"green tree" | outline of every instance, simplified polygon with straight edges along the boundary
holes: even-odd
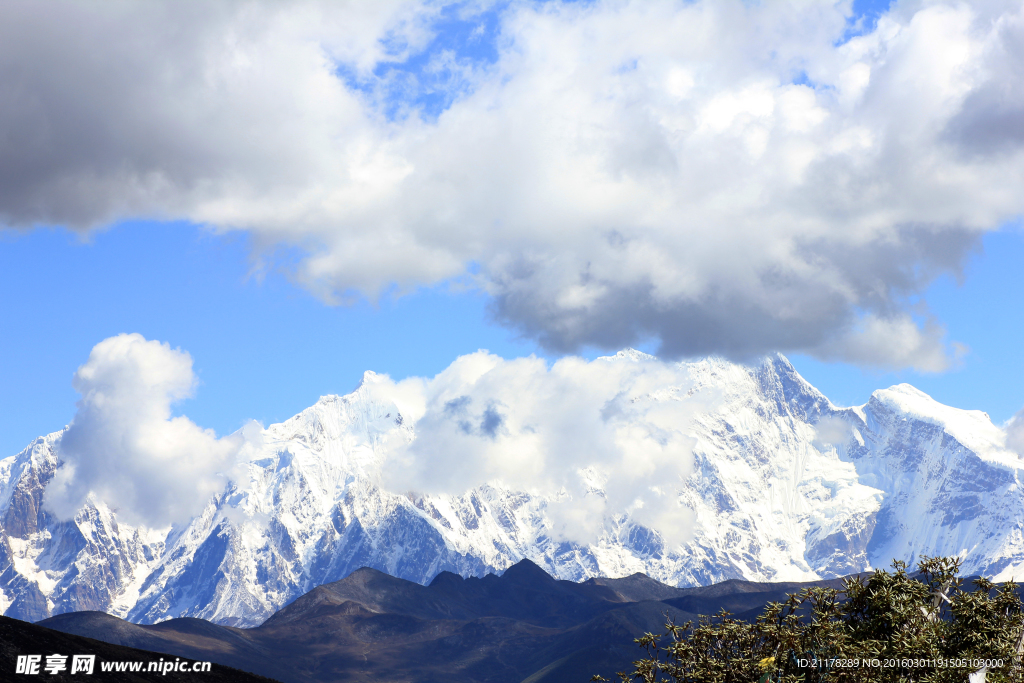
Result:
[[[665,634],[647,634],[636,640],[646,655],[634,663],[634,671],[618,673],[622,682],[672,683],[964,683],[970,675],[987,683],[1023,683],[1024,610],[1014,582],[997,585],[986,579],[974,580],[972,590],[963,589],[959,559],[925,557],[918,565],[918,574],[910,575],[904,562],[893,562],[892,571],[879,570],[867,577],[846,578],[840,590],[817,587],[803,590],[780,603],[770,603],[754,622],[740,621],[725,611],[680,625],[668,622]]]

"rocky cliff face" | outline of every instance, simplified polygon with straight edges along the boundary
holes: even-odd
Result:
[[[1024,461],[1003,447],[1004,435],[984,414],[945,407],[905,384],[875,393],[865,407],[838,408],[802,379],[783,357],[775,355],[750,368],[714,359],[682,365],[691,382],[687,387],[667,387],[634,400],[653,409],[661,402],[715,397],[682,428],[693,441],[694,466],[678,495],[691,514],[689,539],[672,547],[659,529],[647,528],[622,515],[608,519],[595,543],[557,540],[541,496],[485,484],[458,496],[427,496],[383,490],[379,484],[390,450],[415,438],[415,428],[392,401],[371,390],[373,374],[352,395],[325,397],[295,417],[254,434],[246,471],[188,524],[168,529],[133,528],[117,522],[117,514],[98,501],[84,507],[73,522],[55,521],[42,506],[44,488],[58,464],[60,432],[38,439],[21,453],[0,462],[0,611],[30,621],[72,610],[97,609],[146,624],[175,616],[197,616],[226,624],[254,625],[314,586],[340,579],[363,565],[424,584],[443,571],[479,576],[528,558],[559,578],[581,580],[594,576],[626,576],[639,571],[672,585],[691,586],[732,578],[767,581],[822,579],[928,555],[961,555],[968,573],[1024,576],[1024,502],[1019,483]],[[606,363],[646,362],[639,354],[623,352]]]
[[[44,486],[51,480],[58,463],[55,449],[62,431],[38,439],[18,455],[0,462],[0,590],[0,605],[8,616],[37,621],[40,615],[90,609],[117,609],[118,604],[130,599],[133,581],[163,554],[165,534],[159,531],[133,528],[118,524],[115,514],[104,505],[89,505],[81,510],[74,521],[57,521],[43,507]]]

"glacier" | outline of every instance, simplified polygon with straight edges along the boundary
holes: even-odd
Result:
[[[678,427],[692,442],[692,469],[677,489],[690,527],[682,543],[666,542],[667,530],[646,526],[626,512],[607,516],[596,538],[585,542],[561,537],[550,520],[551,496],[490,481],[457,495],[391,491],[381,482],[391,454],[416,440],[416,425],[371,371],[352,394],[326,397],[287,421],[264,428],[249,426],[246,456],[230,484],[188,523],[157,529],[130,526],[102,501],[91,499],[72,520],[58,521],[43,505],[44,490],[59,465],[60,431],[37,439],[22,452],[0,461],[0,613],[33,621],[69,611],[99,610],[143,624],[186,615],[234,626],[256,626],[299,595],[366,566],[424,584],[444,570],[472,577],[501,571],[526,557],[558,578],[578,581],[597,576],[622,577],[641,571],[662,582],[685,587],[738,578],[759,582],[829,578],[935,555],[959,555],[965,572],[1002,579],[1024,575],[1024,501],[1019,482],[1024,460],[1005,446],[1005,434],[983,413],[944,406],[906,383],[875,392],[863,407],[837,407],[800,376],[785,357],[777,354],[745,366],[715,357],[676,365],[688,382],[629,398],[646,410],[712,395]],[[660,363],[631,349],[592,363]]]

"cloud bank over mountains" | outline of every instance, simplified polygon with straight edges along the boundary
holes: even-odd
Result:
[[[729,400],[718,385],[727,380],[719,363],[694,364],[665,362],[633,350],[590,361],[571,356],[550,363],[535,357],[506,360],[482,350],[460,357],[434,377],[414,377],[398,380],[368,371],[356,393],[377,417],[362,426],[372,438],[346,444],[346,452],[365,451],[376,484],[392,492],[423,496],[462,496],[485,483],[547,499],[545,511],[554,538],[594,544],[608,520],[625,516],[660,533],[673,548],[690,540],[694,515],[681,496],[694,469],[694,425],[725,411]],[[107,503],[125,523],[160,528],[189,521],[233,481],[236,494],[250,490],[251,461],[267,459],[266,431],[254,422],[224,438],[171,411],[171,405],[192,396],[196,384],[189,353],[135,334],[121,334],[98,343],[75,375],[74,388],[82,395],[75,418],[55,443],[60,464],[43,497],[45,507],[63,519],[73,518],[87,501]],[[848,420],[825,416],[813,428],[813,447],[825,453],[849,441],[852,428]],[[1024,455],[1023,411],[999,430],[983,413],[986,439]],[[969,424],[961,438],[972,439],[977,427]],[[746,370],[732,365],[729,371],[746,377]],[[377,444],[371,435],[391,434]],[[943,407],[950,415],[964,412]]]
[[[590,345],[615,348],[656,337],[665,358],[718,353],[742,359],[776,349],[873,366],[942,371],[956,355],[941,326],[918,301],[928,284],[943,273],[957,276],[983,234],[1019,217],[1024,209],[1024,9],[1020,3],[899,2],[868,31],[850,38],[851,3],[621,2],[586,3],[224,3],[211,7],[174,3],[67,5],[58,17],[35,3],[11,2],[0,10],[0,222],[14,228],[56,223],[89,230],[129,216],[183,219],[252,234],[257,256],[273,267],[278,248],[289,250],[293,278],[328,301],[380,296],[461,278],[491,293],[495,318],[559,353]],[[445,21],[495,26],[450,45],[439,38]],[[423,94],[439,93],[448,106],[436,112],[422,108]]]
[[[691,513],[679,503],[679,489],[691,472],[693,439],[683,432],[695,414],[712,409],[719,399],[713,391],[695,389],[685,369],[635,352],[613,359],[564,358],[551,365],[536,357],[506,360],[483,351],[460,357],[434,378],[415,377],[398,381],[367,371],[361,389],[385,404],[396,406],[415,437],[409,444],[389,444],[380,483],[390,491],[459,496],[487,482],[551,498],[547,513],[554,523],[553,532],[567,539],[593,541],[607,518],[627,513],[640,522],[662,530],[671,543],[685,542]],[[45,506],[62,518],[72,518],[90,497],[118,510],[121,520],[154,528],[188,521],[231,481],[243,488],[248,485],[247,459],[258,450],[261,429],[245,429],[221,438],[183,416],[172,416],[171,404],[191,396],[195,383],[190,355],[137,334],[123,334],[101,341],[75,375],[74,388],[82,395],[75,418],[57,443],[61,466],[45,492]]]
[[[497,482],[509,488],[538,494],[553,501],[547,510],[562,538],[593,542],[607,517],[628,513],[639,522],[664,531],[671,543],[683,543],[690,527],[690,511],[679,503],[679,490],[691,472],[693,440],[684,431],[694,415],[713,407],[718,399],[713,392],[694,392],[693,382],[684,369],[635,352],[634,358],[590,361],[568,356],[550,365],[536,357],[506,360],[483,351],[460,357],[434,378],[412,378],[396,383],[386,376],[368,375],[367,381],[383,396],[399,396],[399,409],[413,420],[416,440],[388,454],[384,489],[419,493],[461,495],[484,482]]]

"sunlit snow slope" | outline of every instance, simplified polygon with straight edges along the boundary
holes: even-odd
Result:
[[[729,579],[786,580],[837,576],[926,555],[961,555],[968,573],[1024,576],[1024,503],[1019,482],[1024,461],[1004,448],[1004,435],[983,413],[947,408],[906,384],[876,392],[865,406],[839,409],[801,378],[784,357],[775,355],[750,368],[715,359],[680,365],[688,383],[629,398],[644,411],[701,397],[701,411],[678,426],[693,442],[693,472],[677,486],[691,535],[673,548],[658,529],[646,528],[622,513],[608,518],[596,543],[558,539],[542,496],[484,483],[460,496],[427,496],[382,490],[378,482],[391,450],[416,438],[415,426],[380,389],[372,372],[351,395],[325,397],[292,419],[250,435],[246,472],[186,526],[159,530],[128,527],[101,502],[84,507],[73,522],[57,522],[42,506],[43,491],[56,467],[61,431],[37,440],[22,452],[0,462],[0,612],[32,621],[67,611],[95,609],[147,623],[178,616],[194,616],[234,625],[255,625],[300,594],[366,565],[422,583],[444,570],[478,576],[529,558],[556,576],[577,581],[596,575],[621,576],[641,571],[661,581],[687,586]],[[637,352],[628,351],[594,363],[655,363]]]

